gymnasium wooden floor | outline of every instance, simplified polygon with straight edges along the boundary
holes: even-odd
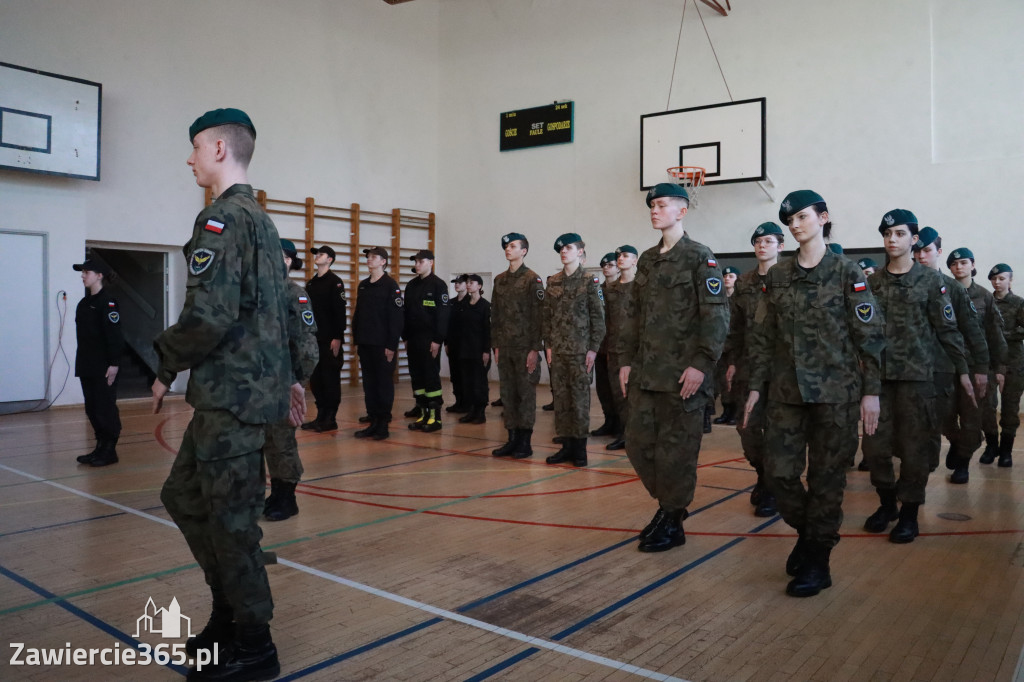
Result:
[[[460,425],[449,419],[439,434],[410,433],[399,416],[387,442],[363,442],[352,437],[363,398],[349,389],[343,400],[338,433],[299,435],[306,475],[299,494],[300,515],[284,522],[264,524],[264,548],[278,553],[280,564],[268,568],[277,609],[272,625],[282,664],[282,679],[341,680],[1022,680],[1018,667],[1024,640],[1024,520],[1021,513],[1023,452],[1013,470],[973,464],[968,486],[950,486],[944,468],[932,475],[918,541],[901,547],[862,532],[861,524],[878,503],[866,473],[849,472],[843,540],[831,557],[834,587],[803,601],[785,596],[784,563],[795,537],[781,519],[755,519],[747,498],[755,476],[742,458],[735,429],[722,426],[705,438],[695,503],[690,508],[685,547],[649,556],[636,551],[635,535],[655,509],[622,453],[605,453],[606,438],[589,440],[589,469],[545,465],[553,428],[552,413],[539,412],[533,460],[493,459],[489,451],[504,439],[498,408],[489,408],[487,425]],[[180,399],[172,399],[158,416],[150,415],[148,401],[123,401],[120,464],[100,469],[78,466],[74,457],[91,449],[91,432],[81,407],[0,418],[0,631],[4,640],[34,649],[125,647],[170,641],[135,629],[150,597],[159,609],[176,598],[197,631],[208,617],[208,591],[180,533],[169,522],[157,496],[192,410]],[[184,666],[13,667],[7,649],[0,679],[80,680],[179,679]],[[412,404],[408,384],[397,390],[396,415]],[[541,386],[538,405],[550,394]]]

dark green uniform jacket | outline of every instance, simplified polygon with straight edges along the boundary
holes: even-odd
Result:
[[[1003,334],[1003,323],[1002,316],[997,307],[992,292],[980,285],[975,281],[966,289],[976,309],[981,317],[990,359],[990,372],[1000,374],[1005,373],[1007,358],[1007,344]]]
[[[767,275],[761,277],[755,269],[738,276],[733,294],[730,298],[730,330],[725,343],[721,362],[726,368],[730,365],[736,365],[736,372],[733,383],[745,383],[749,380],[750,364],[747,348],[748,339],[760,300],[767,292]]]
[[[635,313],[632,307],[632,291],[635,284],[635,279],[628,282],[617,282],[605,285],[604,293],[607,325],[604,343],[607,353],[624,353],[629,330],[632,326]]]
[[[564,271],[560,271],[549,278],[544,300],[543,335],[545,346],[557,355],[581,355],[598,350],[605,334],[605,326],[603,296],[596,276],[588,275],[581,266],[571,275],[565,275]]]
[[[970,372],[977,374],[988,374],[990,362],[988,349],[981,323],[981,318],[967,291],[956,279],[944,274],[940,273],[947,289],[956,319],[958,329],[963,337]],[[954,373],[955,367],[935,337],[933,345],[933,356],[935,360],[935,373]]]
[[[293,279],[288,278],[289,308],[289,324],[292,330],[289,336],[291,340],[289,348],[292,365],[294,383],[303,383],[310,377],[319,359],[319,353],[316,335],[318,330],[310,298],[306,290]]]
[[[996,306],[1002,316],[1004,336],[1008,346],[1007,357],[1007,370],[1019,372],[1024,369],[1024,299],[1016,295],[1011,291],[1002,299],[995,299]]]
[[[524,264],[515,272],[504,271],[495,277],[491,305],[491,333],[493,347],[500,349],[504,348],[534,350],[539,351],[543,349],[542,333],[543,302],[545,295],[542,279]]]

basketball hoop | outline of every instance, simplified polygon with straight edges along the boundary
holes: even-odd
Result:
[[[685,188],[689,197],[689,205],[692,207],[698,205],[698,196],[705,183],[705,168],[693,166],[677,166],[668,168],[667,172],[670,182],[676,183]]]

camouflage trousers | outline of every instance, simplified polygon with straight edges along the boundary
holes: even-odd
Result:
[[[952,374],[936,374],[936,378],[941,376],[952,385],[953,398],[938,409],[946,410],[944,414],[940,413],[941,432],[948,440],[956,455],[969,461],[982,442],[981,408],[973,403],[961,386],[958,377]],[[996,385],[992,384],[988,390],[996,390]],[[938,465],[938,451],[934,463]],[[937,379],[936,391],[940,391]]]
[[[925,491],[930,470],[929,455],[934,444],[933,435],[939,431],[934,402],[934,383],[930,381],[886,381],[882,382],[879,423],[875,435],[864,437],[863,450],[869,466],[872,486],[880,490],[896,490],[898,499],[904,503],[921,504],[925,503]],[[893,463],[894,456],[901,459],[899,479],[896,479]]]
[[[985,397],[980,402],[980,417],[982,430],[984,434],[991,436],[998,437],[998,409],[999,389],[996,376],[993,372],[988,375],[988,390]]]
[[[819,404],[812,403],[793,405],[768,400],[765,410],[767,448],[764,461],[765,481],[776,497],[780,513],[787,524],[801,532],[805,539],[831,547],[839,542],[839,532],[843,519],[842,504],[846,482],[846,471],[854,457],[858,443],[859,403]],[[801,479],[806,468],[806,489]]]
[[[605,421],[615,418],[615,410],[612,396],[613,390],[608,371],[608,354],[599,352],[595,359],[594,370],[596,391]]]
[[[626,452],[633,467],[650,495],[657,500],[662,508],[671,511],[685,510],[693,500],[696,484],[697,464],[702,437],[703,403],[688,412],[683,400],[677,392],[648,391],[631,387],[629,391],[629,417],[626,428]]]
[[[762,394],[762,398],[756,403],[748,418],[748,425],[744,429],[743,422],[743,411],[749,392],[749,384],[745,382],[738,382],[734,382],[734,386],[738,412],[737,421],[737,430],[745,457],[752,467],[761,472],[763,468],[767,448],[766,435],[766,400],[767,390]]]
[[[274,424],[264,426],[266,440],[263,450],[268,475],[272,478],[292,483],[299,483],[304,470],[298,453],[295,429],[286,419]]]
[[[1001,405],[999,425],[1004,435],[1015,435],[1020,423],[1019,411],[1021,398],[1024,393],[1024,368],[1007,369],[1004,384],[1004,389],[1001,394]]]
[[[265,440],[264,425],[243,424],[225,410],[196,410],[184,434],[182,443],[160,495],[161,501],[182,533],[212,590],[223,592],[232,607],[236,621],[243,624],[265,624],[273,617],[273,603],[260,545],[262,533],[257,521],[263,509],[265,482],[261,452]]]
[[[935,391],[934,405],[936,421],[940,428],[935,430],[928,435],[929,444],[928,459],[930,472],[936,470],[939,465],[942,445],[942,440],[947,422],[951,418],[956,419],[957,392],[958,376],[952,373],[936,372],[932,375]]]
[[[622,392],[619,379],[619,373],[623,363],[624,354],[619,353],[609,352],[608,357],[608,379],[611,389],[611,396],[615,411],[618,417],[621,431],[618,435],[623,435],[628,419],[628,401],[626,396]]]
[[[550,377],[555,419],[555,431],[558,436],[574,438],[588,438],[590,429],[590,404],[592,373],[586,370],[586,357],[583,353],[571,355],[553,355],[550,370]]]
[[[533,430],[536,417],[536,388],[541,375],[542,353],[538,352],[537,366],[533,373],[528,372],[526,366],[529,349],[511,348],[499,348],[498,360],[499,382],[499,393],[503,406],[502,418],[506,429]]]

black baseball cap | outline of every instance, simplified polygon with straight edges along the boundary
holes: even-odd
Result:
[[[325,246],[311,248],[310,251],[311,254],[316,255],[320,253],[324,253],[328,255],[332,260],[332,261],[336,260],[336,254],[332,247],[324,245]]]
[[[409,257],[412,261],[420,260],[424,259],[435,260],[434,254],[431,250],[425,249],[421,249],[415,254]]]
[[[76,271],[91,271],[108,276],[110,273],[110,269],[104,262],[90,258],[85,260],[82,264],[73,264],[73,269]]]
[[[387,250],[382,247],[378,246],[374,246],[369,248],[363,249],[363,255],[369,255],[374,254],[383,257],[387,261],[389,261],[389,255]]]

